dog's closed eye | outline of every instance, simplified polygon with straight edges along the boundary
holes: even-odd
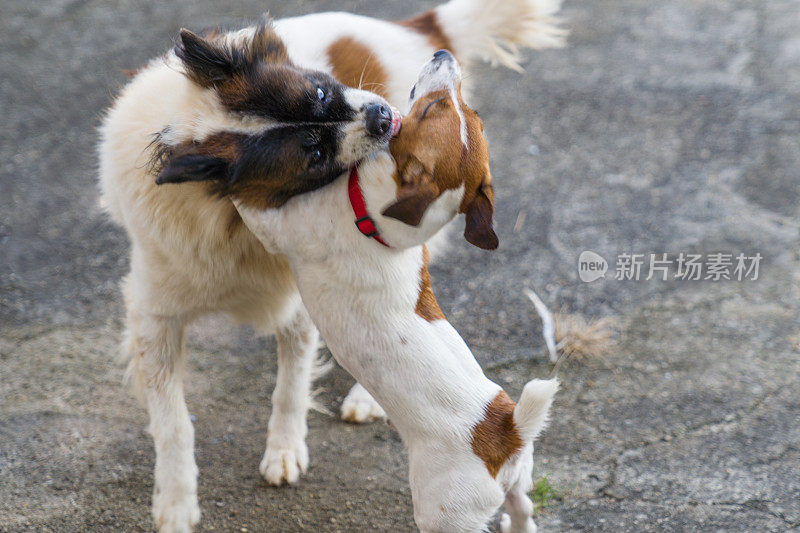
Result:
[[[445,100],[445,97],[441,97],[429,103],[425,108],[419,120],[420,121],[424,120],[425,119],[428,112],[433,106]]]

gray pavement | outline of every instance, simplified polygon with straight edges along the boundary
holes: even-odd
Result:
[[[524,75],[483,66],[473,75],[474,105],[486,122],[497,194],[500,250],[487,254],[458,241],[431,269],[441,306],[489,373],[515,397],[527,378],[548,375],[539,320],[522,291],[532,286],[552,308],[620,319],[620,343],[605,360],[566,364],[551,426],[536,447],[536,478],[546,474],[562,495],[537,518],[542,531],[784,531],[800,527],[800,30],[800,8],[796,0],[567,1],[564,12],[572,32],[567,49],[529,54]],[[96,209],[94,131],[101,111],[125,79],[120,69],[134,68],[166,48],[179,28],[252,20],[266,8],[276,16],[337,9],[396,19],[433,5],[429,2],[298,0],[278,3],[189,1],[5,0],[0,5],[0,103],[5,125],[0,130],[0,531],[148,531],[153,454],[144,412],[120,385],[123,369],[114,362],[123,316],[118,285],[128,263],[126,237]],[[310,419],[311,470],[297,487],[274,489],[257,475],[275,370],[275,344],[221,317],[209,317],[191,328],[187,397],[195,422],[204,531],[412,531],[413,522],[403,446],[387,425],[352,426],[315,412]],[[758,281],[619,281],[612,278],[618,253],[759,253],[763,256]],[[585,284],[577,278],[577,257],[584,249],[601,253],[611,264],[607,278]],[[352,380],[339,368],[320,382],[322,403],[336,408]]]

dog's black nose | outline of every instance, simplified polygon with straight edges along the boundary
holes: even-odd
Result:
[[[444,49],[439,49],[441,50],[436,51],[433,56],[435,60],[442,60],[448,56],[452,56],[452,54],[448,51]]]
[[[366,113],[366,130],[372,135],[378,137],[384,136],[392,127],[392,113],[388,106],[384,104],[375,104],[367,108]]]

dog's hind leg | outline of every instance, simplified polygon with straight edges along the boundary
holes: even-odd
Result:
[[[128,372],[134,383],[138,394],[146,405],[150,419],[149,430],[153,438],[156,453],[153,501],[153,516],[159,533],[190,532],[200,519],[200,511],[197,498],[197,479],[198,471],[194,457],[194,432],[184,398],[183,385],[184,361],[183,338],[185,320],[179,317],[166,317],[139,312],[128,304],[128,328],[127,351],[131,357]]]
[[[366,423],[386,418],[386,414],[384,410],[365,388],[358,383],[355,383],[343,401],[341,408],[341,418],[347,422],[358,423]]]
[[[506,495],[505,506],[506,513],[502,515],[500,524],[502,533],[536,533],[537,527],[532,517],[534,507],[532,502],[525,492],[515,488]]]
[[[305,439],[307,432],[307,412],[311,404],[310,388],[315,368],[319,336],[316,328],[302,305],[298,305],[297,309],[291,320],[278,328],[276,334],[278,345],[278,368],[276,384],[272,397],[272,411],[269,421],[266,448],[260,466],[261,475],[271,484],[295,483],[308,467],[309,459]]]

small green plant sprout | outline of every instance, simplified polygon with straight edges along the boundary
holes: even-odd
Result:
[[[536,481],[529,495],[534,503],[534,516],[538,516],[540,512],[550,505],[553,500],[561,501],[562,497],[561,492],[550,483],[547,476],[544,476],[537,481]]]

